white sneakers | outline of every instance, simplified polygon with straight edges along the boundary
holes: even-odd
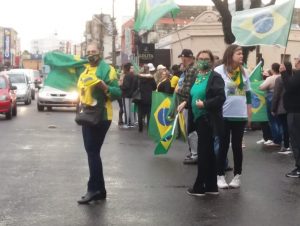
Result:
[[[229,186],[226,181],[224,176],[217,176],[217,182],[218,188],[222,189],[226,189],[230,187]]]
[[[232,188],[239,188],[241,184],[241,180],[239,179],[241,179],[241,175],[237,174],[237,176],[236,174],[230,183],[229,186]]]
[[[263,139],[260,140],[255,143],[260,144],[264,144],[262,143],[267,142]]]
[[[231,182],[230,181],[229,186],[227,183],[225,179],[225,176],[217,176],[217,182],[218,188],[223,189],[228,189],[229,187],[232,188],[239,188],[241,185],[241,176],[242,175],[238,174],[236,175],[235,175]]]

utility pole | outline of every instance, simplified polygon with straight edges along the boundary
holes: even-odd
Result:
[[[116,30],[115,21],[114,10],[114,6],[115,0],[112,0],[112,62],[113,66],[116,66],[116,48],[115,44],[116,40],[116,32],[117,34]]]

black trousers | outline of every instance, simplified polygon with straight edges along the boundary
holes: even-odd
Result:
[[[289,148],[289,142],[290,142],[288,127],[287,118],[287,114],[281,114],[277,116],[281,127],[282,128],[282,132],[283,136],[284,146],[285,148]]]
[[[143,124],[145,116],[147,117],[147,126],[148,128],[149,124],[151,109],[151,104],[147,104],[139,103],[138,106],[138,121],[139,131],[142,132],[143,130]]]
[[[289,132],[291,143],[291,145],[293,152],[295,160],[295,164],[298,169],[300,170],[300,113],[288,113],[287,119],[288,123]]]
[[[82,131],[84,144],[88,159],[89,173],[90,173],[89,180],[87,186],[87,191],[93,192],[97,191],[106,192],[104,178],[103,173],[102,160],[101,162],[100,152],[104,139],[112,121],[103,121],[97,126],[82,126]]]
[[[206,117],[201,117],[195,121],[196,126],[196,130],[198,137],[198,145],[197,149],[198,159],[198,171],[196,180],[193,187],[194,190],[200,192],[207,191],[211,191],[217,188],[217,176],[215,155],[214,148],[214,138],[212,129],[207,120]]]
[[[242,152],[242,143],[246,121],[230,121],[226,119],[224,119],[224,133],[220,138],[220,153],[218,157],[218,175],[224,175],[225,171],[224,167],[226,160],[230,144],[231,141],[231,144],[233,153],[234,167],[234,175],[239,174],[241,174],[242,170],[243,153]]]

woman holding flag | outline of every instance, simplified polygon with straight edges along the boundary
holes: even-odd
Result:
[[[243,158],[242,149],[242,143],[244,131],[247,121],[250,127],[251,117],[251,99],[250,82],[246,71],[243,67],[243,55],[242,48],[239,46],[235,44],[228,46],[224,53],[223,60],[223,64],[215,68],[215,69],[222,77],[225,83],[226,100],[223,106],[224,128],[224,136],[220,136],[220,150],[218,158],[218,187],[223,189],[231,187],[236,188],[240,187],[240,179],[242,171],[242,162]],[[234,177],[228,185],[225,179],[225,171],[224,167],[230,143],[231,141],[234,163]]]
[[[214,150],[214,137],[220,135],[222,131],[222,107],[225,100],[224,86],[224,82],[220,75],[214,71],[212,69],[214,62],[214,57],[210,50],[203,50],[198,53],[196,58],[198,73],[190,91],[190,95],[188,103],[185,101],[179,106],[182,110],[187,104],[189,109],[189,120],[191,125],[194,125],[198,136],[198,144],[197,148],[198,160],[198,172],[196,180],[192,188],[187,189],[187,193],[190,195],[199,196],[203,196],[206,194],[218,194],[217,180],[216,161]]]

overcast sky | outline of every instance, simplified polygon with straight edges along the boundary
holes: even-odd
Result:
[[[85,22],[91,19],[93,14],[106,13],[111,14],[112,10],[112,0],[86,0],[82,1],[60,0],[53,0],[49,1],[39,0],[7,0],[1,1],[0,26],[14,28],[18,33],[18,35],[21,40],[21,46],[22,50],[30,48],[30,40],[40,38],[45,38],[57,33],[59,38],[78,42],[83,41],[83,34],[85,27]],[[119,25],[134,14],[134,0],[115,0],[115,16]],[[213,3],[209,0],[175,0],[176,4],[187,5],[212,5]],[[296,0],[296,6],[300,7],[300,0]],[[283,1],[285,0],[277,0],[277,2]]]

